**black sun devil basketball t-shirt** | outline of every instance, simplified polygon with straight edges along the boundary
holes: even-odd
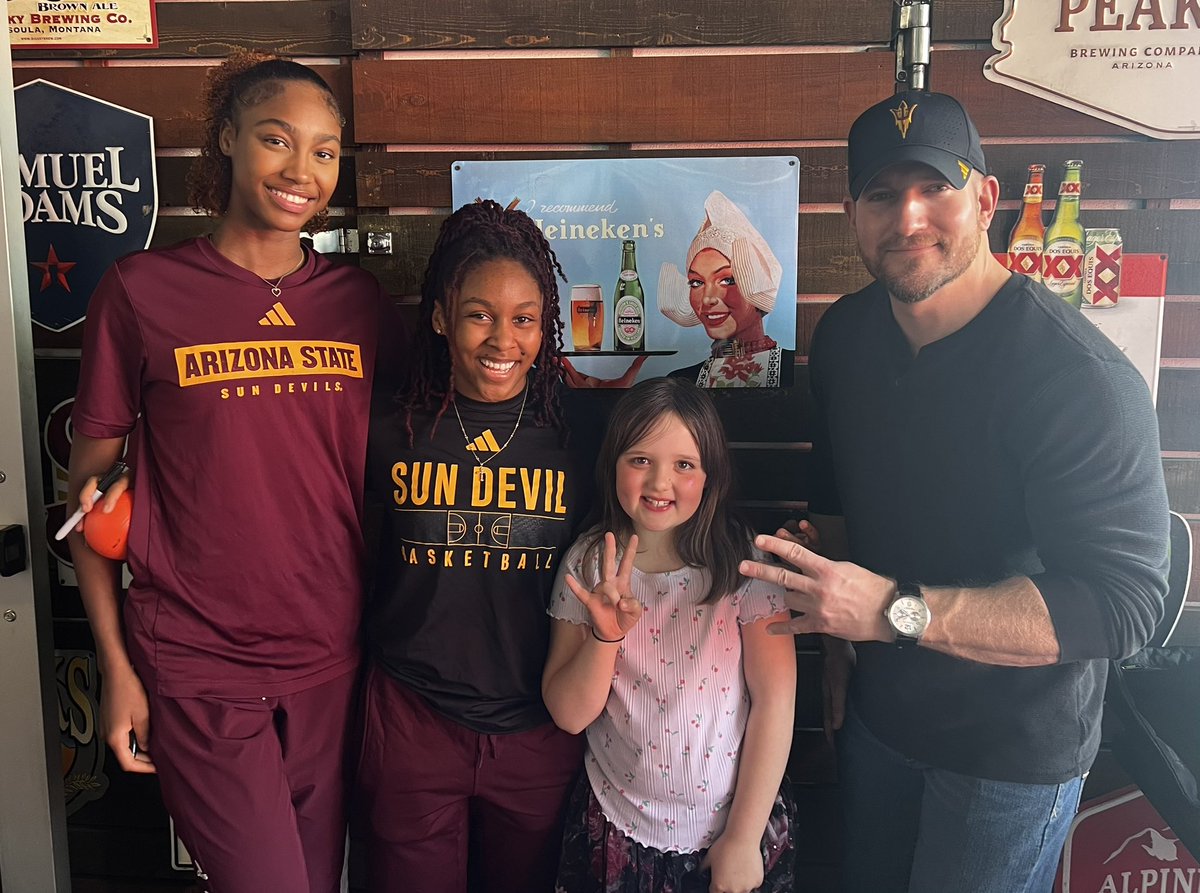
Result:
[[[439,711],[475,731],[491,734],[523,731],[550,721],[539,694],[550,624],[546,609],[559,559],[572,542],[590,497],[593,468],[584,434],[573,426],[569,449],[563,449],[557,429],[533,427],[531,406],[520,412],[522,397],[492,405],[459,397],[433,427],[432,414],[414,414],[411,449],[402,418],[385,399],[372,421],[368,463],[368,488],[383,505],[383,527],[367,627],[373,655],[383,671],[423,696]]]

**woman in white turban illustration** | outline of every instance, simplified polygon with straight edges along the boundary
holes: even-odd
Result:
[[[764,319],[774,306],[782,274],[782,266],[760,233],[753,227],[741,209],[719,191],[713,191],[705,202],[706,216],[686,255],[686,276],[671,262],[661,265],[657,300],[661,314],[683,327],[702,325],[713,341],[711,355],[699,363],[670,373],[674,377],[687,377],[700,387],[778,387],[789,383],[793,352],[782,348],[764,332]]]

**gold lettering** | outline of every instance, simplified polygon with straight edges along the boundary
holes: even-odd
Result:
[[[517,485],[511,480],[516,469],[505,467],[498,470],[499,480],[496,507],[504,509],[515,509],[517,506],[513,498]]]
[[[567,509],[563,502],[563,498],[565,487],[565,471],[558,471],[557,475],[554,513],[560,515],[567,515]]]
[[[475,507],[487,506],[491,503],[494,477],[492,470],[483,466],[476,466],[473,470],[473,475],[471,505]]]
[[[435,487],[434,504],[451,506],[455,504],[457,485],[458,466],[444,463],[438,463]]]
[[[408,497],[408,492],[406,483],[404,477],[408,472],[407,463],[401,462],[393,464],[392,471],[392,480],[398,486],[393,492],[394,501],[398,505],[404,505]]]

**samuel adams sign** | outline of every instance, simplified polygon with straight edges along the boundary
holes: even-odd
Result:
[[[1200,19],[1200,0],[1006,0],[1004,12],[993,27],[993,45],[999,52],[985,63],[984,74],[991,80],[1151,136],[1162,138],[1200,138]]]
[[[42,80],[36,80],[15,88],[21,190],[32,320],[49,330],[60,331],[79,323],[85,315],[88,300],[105,269],[120,256],[148,246],[153,230],[157,205],[152,118]]]

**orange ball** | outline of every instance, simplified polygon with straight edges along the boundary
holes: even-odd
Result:
[[[121,494],[111,513],[104,513],[98,505],[84,516],[83,535],[90,548],[95,552],[105,557],[116,560],[126,559],[128,537],[132,508],[132,492],[128,490]]]

